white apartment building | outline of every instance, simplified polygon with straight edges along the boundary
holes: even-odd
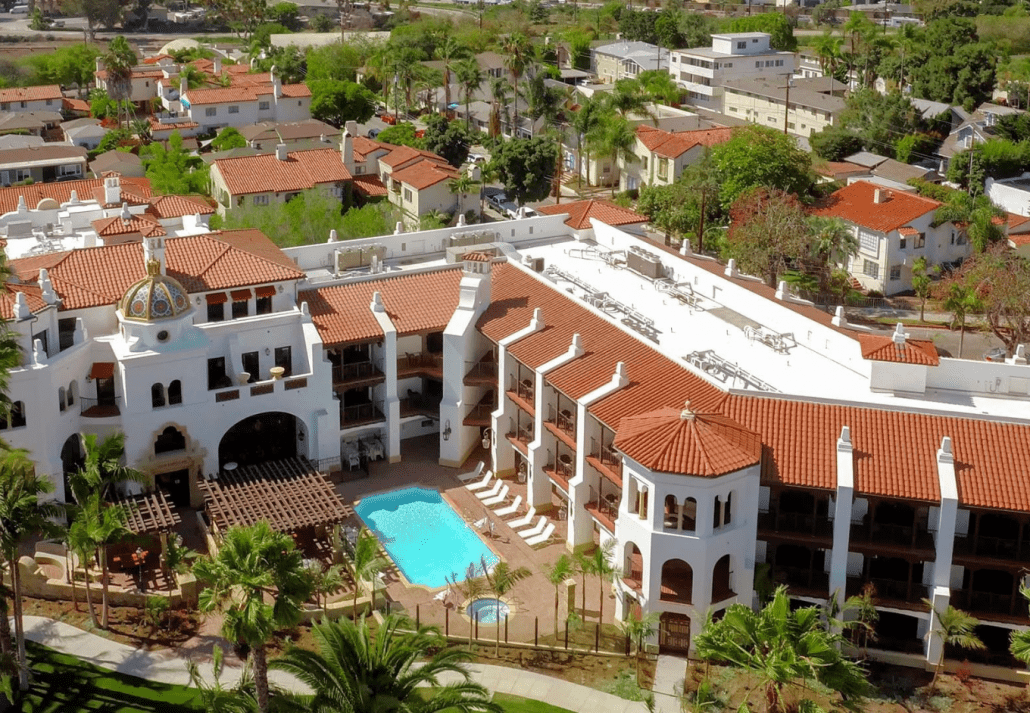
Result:
[[[675,81],[686,89],[688,102],[697,106],[715,111],[721,111],[723,87],[727,80],[781,75],[785,78],[794,73],[795,57],[793,53],[771,49],[769,33],[752,32],[712,35],[712,47],[675,50],[671,53],[669,71]]]
[[[924,257],[929,267],[961,261],[970,254],[971,248],[964,233],[949,222],[934,226],[934,216],[941,203],[909,192],[886,189],[866,180],[858,180],[832,194],[814,213],[820,215],[840,218],[854,228],[859,245],[859,251],[848,258],[844,267],[867,289],[878,291],[887,296],[912,289],[912,265],[917,258]]]
[[[846,106],[843,96],[846,85],[829,78],[820,78],[793,80],[788,77],[768,76],[764,78],[733,79],[724,81],[722,112],[726,115],[777,130],[786,130],[789,134],[805,138],[834,124]]]
[[[19,87],[0,89],[0,111],[7,112],[13,112],[60,111],[63,97],[60,86],[56,85],[38,85],[40,86]]]

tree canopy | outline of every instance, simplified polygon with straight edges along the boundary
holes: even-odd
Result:
[[[811,161],[808,153],[798,148],[793,138],[772,129],[753,125],[749,125],[735,130],[730,140],[713,147],[711,153],[713,167],[721,185],[720,201],[724,209],[728,209],[748,189],[759,186],[778,189],[803,196],[812,184]]]
[[[746,272],[764,277],[770,286],[776,286],[779,276],[790,266],[809,254],[811,233],[807,215],[797,198],[780,190],[759,187],[742,194],[733,205],[730,211],[731,223],[728,238],[731,257],[735,258],[739,267]]]
[[[334,125],[338,127],[351,120],[361,123],[366,121],[374,114],[376,103],[376,96],[364,86],[350,81],[334,79],[321,79],[308,82],[312,93],[311,112],[312,117]]]
[[[426,128],[422,143],[425,150],[438,154],[456,168],[464,163],[474,142],[474,137],[462,121],[450,121],[444,116],[440,114],[433,114],[426,119]]]
[[[535,137],[531,139],[509,141],[501,144],[493,155],[492,161],[500,181],[504,184],[507,195],[520,205],[545,198],[549,193],[557,159],[557,148],[554,140],[548,137]]]
[[[208,189],[208,168],[201,158],[184,149],[181,135],[176,131],[171,134],[167,148],[160,143],[153,143],[141,149],[140,153],[147,177],[155,191],[162,194],[181,194],[206,193]]]

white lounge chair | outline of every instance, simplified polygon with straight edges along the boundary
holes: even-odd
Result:
[[[495,514],[499,517],[505,517],[511,515],[516,514],[522,502],[522,496],[518,495],[511,505],[495,510]]]
[[[487,470],[484,476],[481,480],[473,482],[473,483],[465,486],[467,490],[474,491],[479,490],[487,487],[493,476],[492,470]]]
[[[532,547],[546,543],[552,536],[555,530],[555,525],[552,523],[548,523],[546,527],[542,533],[533,537],[526,539],[526,544]]]
[[[507,524],[514,530],[516,530],[531,525],[536,513],[535,507],[530,507],[526,515],[521,518],[512,521]]]
[[[522,538],[527,539],[531,538],[543,532],[547,524],[547,520],[546,516],[541,515],[537,524],[530,529],[519,532],[519,534]]]
[[[507,499],[509,491],[509,486],[505,483],[499,493],[495,496],[491,498],[487,498],[483,500],[483,506],[492,507],[500,504]]]
[[[477,466],[476,469],[467,473],[459,474],[457,477],[460,481],[467,484],[479,478],[483,473],[485,465],[484,461],[480,461]]]
[[[484,491],[475,493],[478,498],[482,500],[495,497],[501,490],[504,485],[504,481],[501,479],[496,479],[492,488]]]

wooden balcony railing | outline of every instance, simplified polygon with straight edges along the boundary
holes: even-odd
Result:
[[[419,353],[409,353],[397,360],[398,378],[403,378],[415,375],[429,376],[435,378],[442,378],[443,362],[443,354],[434,352],[423,352]]]
[[[486,355],[476,362],[466,362],[466,371],[463,382],[467,385],[478,385],[491,384],[496,385],[498,378],[498,367],[496,359],[492,352]]]
[[[341,418],[341,426],[348,427],[385,420],[379,401],[374,403],[365,403],[347,406],[341,406],[340,412]]]
[[[380,380],[386,377],[374,362],[367,361],[333,366],[332,371],[333,381],[334,385],[370,381]]]

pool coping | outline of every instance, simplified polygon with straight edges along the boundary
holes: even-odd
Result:
[[[363,500],[367,498],[416,487],[437,492],[441,497],[462,521],[476,536],[500,561],[505,560],[500,552],[477,531],[466,519],[462,509],[440,486],[427,484],[421,481],[416,481],[403,486],[387,488],[363,493],[353,500],[352,506],[356,517],[360,520],[363,526],[375,535],[375,533],[358,513],[356,507]],[[452,587],[449,583],[435,587],[427,585],[414,583],[409,580],[384,543],[377,540],[396,571],[401,583],[405,589],[416,589],[428,592],[438,592]]]

